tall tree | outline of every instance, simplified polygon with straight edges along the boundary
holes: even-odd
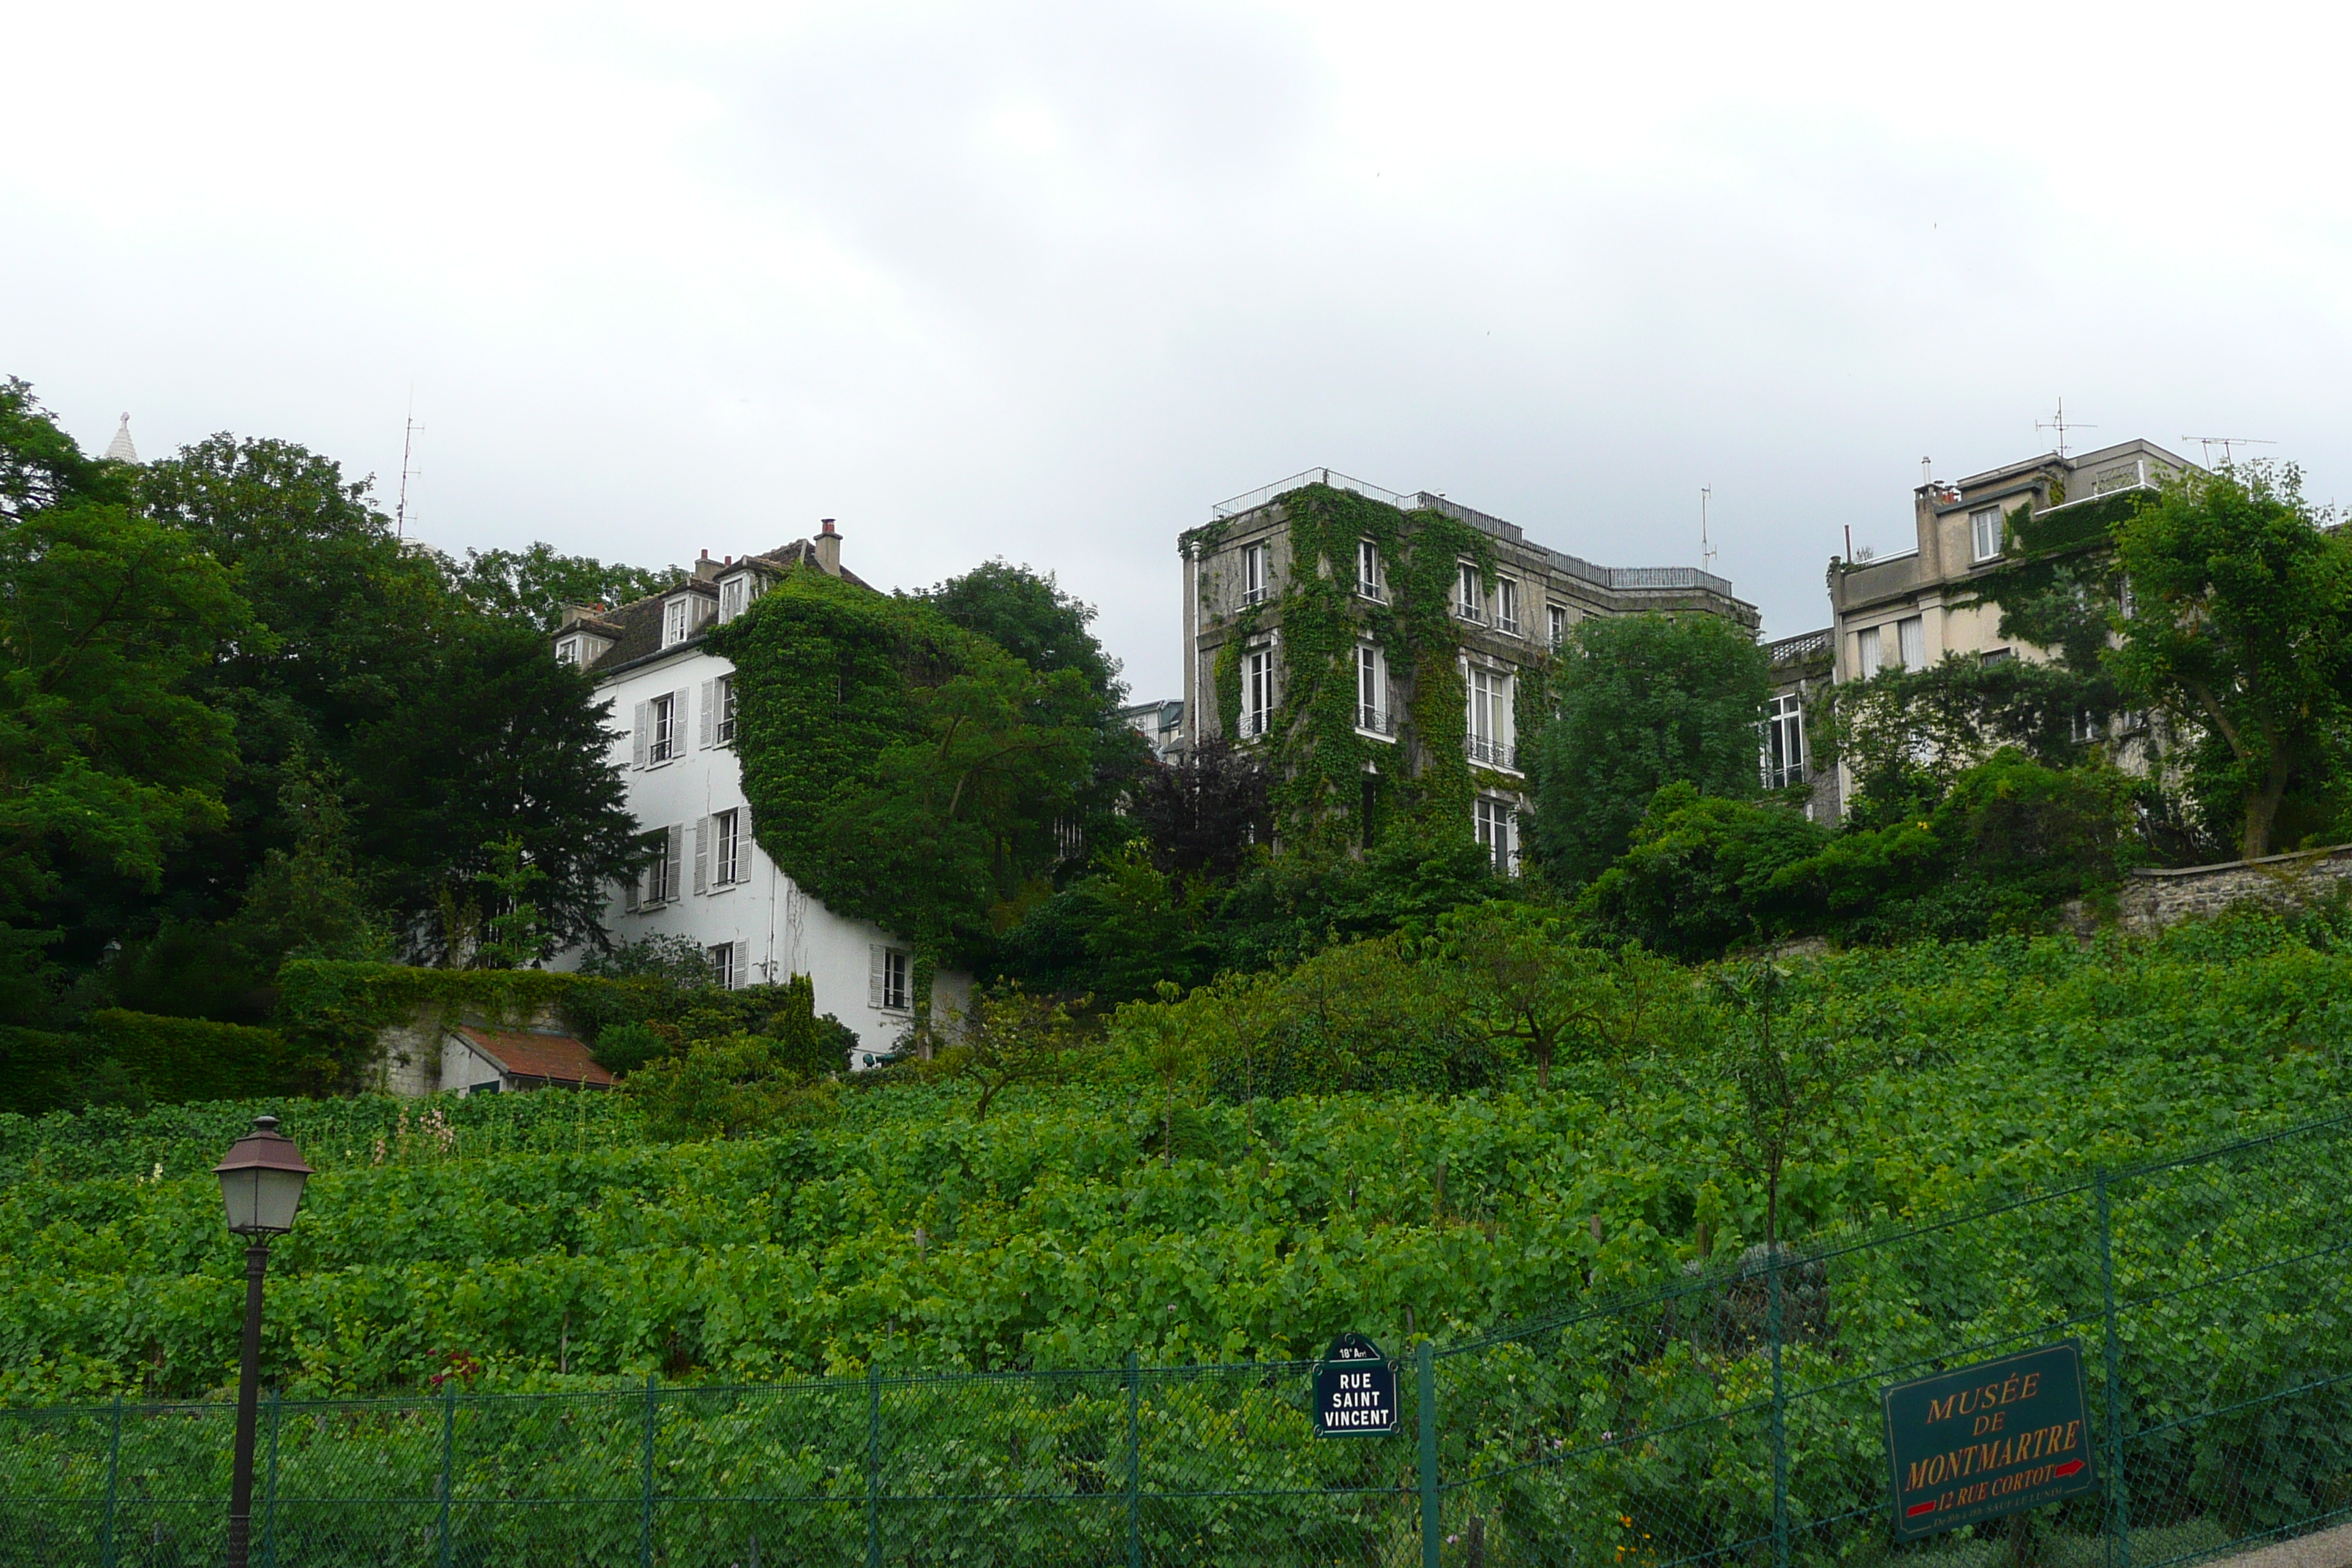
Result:
[[[521,551],[467,549],[466,562],[454,569],[458,590],[484,611],[548,631],[556,629],[565,605],[620,605],[657,593],[689,573],[680,567],[656,571],[560,553],[546,542],[535,542]]]
[[[1531,746],[1537,805],[1528,841],[1544,869],[1570,885],[1590,881],[1622,851],[1658,787],[1685,780],[1710,795],[1746,800],[1761,793],[1758,728],[1769,689],[1769,660],[1748,630],[1715,616],[1644,616],[1586,619],[1568,638],[1550,684],[1557,709]]]
[[[2352,764],[2352,539],[2305,501],[2298,469],[2254,462],[2179,480],[2115,529],[2116,557],[2129,588],[2130,609],[2116,619],[2120,643],[2108,658],[2123,680],[2209,738],[2190,761],[2190,788],[2210,816],[2231,822],[2243,858],[2268,854],[2284,841],[2282,809],[2294,803],[2309,832],[2335,826],[2347,810],[2342,791]]]
[[[77,868],[152,889],[172,849],[223,820],[222,790],[236,756],[230,724],[190,690],[219,645],[252,632],[251,615],[225,571],[183,533],[137,514],[119,466],[87,460],[21,381],[0,385],[0,918],[10,932],[0,947],[0,987],[17,1014],[37,1006],[42,951],[69,917],[58,909],[64,878]]]

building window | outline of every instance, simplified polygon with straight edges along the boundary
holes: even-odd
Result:
[[[688,597],[683,595],[667,602],[664,607],[662,647],[668,647],[684,642],[689,634],[691,605]]]
[[[677,896],[682,829],[677,828],[656,829],[644,838],[652,852],[639,882],[638,904],[642,908],[656,907],[674,901]]]
[[[1381,737],[1393,732],[1389,711],[1387,679],[1384,657],[1377,646],[1367,643],[1357,647],[1358,730]]]
[[[1903,668],[1912,670],[1923,669],[1926,664],[1924,643],[1924,621],[1922,616],[1909,616],[1899,621],[1896,625],[1898,658]]]
[[[1862,629],[1857,635],[1856,643],[1857,649],[1856,665],[1858,679],[1867,679],[1876,676],[1884,667],[1884,642],[1881,628],[1874,626]]]
[[[743,879],[742,872],[740,810],[730,810],[715,814],[712,818],[712,870],[714,883],[719,886],[730,886]]]
[[[1549,634],[1549,646],[1556,651],[1564,647],[1568,633],[1569,618],[1566,607],[1559,605],[1551,605],[1548,606]]]
[[[714,731],[717,744],[730,744],[736,738],[737,708],[736,692],[731,677],[718,677],[713,680],[711,696],[716,716]]]
[[[1368,538],[1359,542],[1357,593],[1367,598],[1379,600],[1384,597],[1379,554],[1375,542]]]
[[[1264,735],[1269,730],[1275,701],[1274,668],[1274,650],[1270,644],[1248,650],[1244,657],[1241,724],[1241,735],[1245,738]]]
[[[648,766],[671,762],[677,753],[676,713],[677,699],[675,694],[666,694],[651,699],[647,704],[646,752]]]
[[[713,945],[707,949],[707,955],[711,967],[714,984],[720,989],[730,990],[737,986],[736,943],[730,942]]]
[[[1476,840],[1488,853],[1495,870],[1501,875],[1515,875],[1517,868],[1514,808],[1507,801],[1481,795],[1474,802],[1474,829]]]
[[[1980,563],[1997,558],[2002,554],[2004,543],[2003,520],[1999,507],[1986,507],[1970,512],[1974,561]]]
[[[1507,770],[1517,767],[1512,742],[1511,677],[1479,666],[1465,669],[1468,700],[1465,747],[1472,762]]]
[[[1982,651],[1979,655],[1980,667],[1990,668],[2009,662],[2013,657],[2012,650],[2006,647],[2000,647]]]
[[[1475,563],[1463,563],[1459,565],[1457,578],[1456,612],[1462,620],[1483,625],[1486,619],[1480,574]]]
[[[557,646],[557,658],[560,663],[576,666],[582,663],[582,639],[576,637],[562,639]]]
[[[1768,789],[1778,789],[1803,784],[1807,778],[1801,699],[1797,693],[1777,695],[1768,705],[1763,758],[1763,784]]]
[[[1268,576],[1268,546],[1264,543],[1244,545],[1241,554],[1242,578],[1242,603],[1248,605],[1259,603],[1266,597]]]
[[[877,950],[877,979],[875,1005],[883,1011],[900,1012],[911,1011],[911,954],[902,950],[881,948]]]
[[[717,619],[723,624],[740,615],[748,607],[751,580],[748,573],[725,579],[719,584]]]
[[[1496,622],[1498,629],[1507,635],[1517,636],[1519,632],[1518,596],[1518,584],[1510,578],[1498,578],[1496,584]]]

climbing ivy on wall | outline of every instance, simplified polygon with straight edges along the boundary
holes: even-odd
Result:
[[[877,923],[911,944],[918,1044],[928,1044],[929,981],[937,966],[1058,854],[1054,826],[1088,779],[1099,701],[1076,669],[1042,674],[916,599],[883,595],[805,567],[782,577],[743,615],[711,634],[709,646],[736,667],[737,747],[758,843],[796,883],[835,912]]]
[[[1234,733],[1241,714],[1241,647],[1269,618],[1279,622],[1283,685],[1266,749],[1276,830],[1285,845],[1342,848],[1363,841],[1367,803],[1377,824],[1403,816],[1443,833],[1467,834],[1478,773],[1465,754],[1466,695],[1459,664],[1461,642],[1453,604],[1460,562],[1472,561],[1490,592],[1496,564],[1492,540],[1465,522],[1433,510],[1408,512],[1349,491],[1315,484],[1279,497],[1291,558],[1276,601],[1243,609],[1213,667],[1215,695],[1223,733]],[[1381,647],[1401,701],[1400,734],[1394,746],[1358,733],[1355,648],[1365,632]],[[1381,560],[1388,597],[1377,603],[1356,595],[1358,546],[1370,539]],[[1229,526],[1222,521],[1187,534],[1184,542],[1206,556]],[[1399,764],[1412,756],[1410,774]]]

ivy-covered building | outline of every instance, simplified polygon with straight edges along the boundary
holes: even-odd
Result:
[[[1430,492],[1402,495],[1317,468],[1218,505],[1210,522],[1183,532],[1186,745],[1221,738],[1266,755],[1278,838],[1338,846],[1369,843],[1395,823],[1412,819],[1440,831],[1468,829],[1507,871],[1518,860],[1518,816],[1528,794],[1520,749],[1542,725],[1552,649],[1586,616],[1650,613],[1720,615],[1753,629],[1760,616],[1723,578],[1693,567],[1603,567],[1529,541],[1519,527]]]
[[[831,910],[777,864],[761,842],[736,746],[742,692],[735,663],[709,646],[711,634],[743,614],[769,589],[793,572],[813,571],[877,594],[842,564],[840,534],[827,519],[817,535],[760,553],[713,560],[706,552],[687,576],[664,592],[615,608],[571,606],[552,639],[557,659],[586,668],[610,703],[616,729],[611,764],[625,780],[629,807],[646,836],[651,859],[640,875],[614,889],[605,928],[623,942],[657,934],[685,938],[705,952],[722,984],[732,986],[811,976],[818,1012],[835,1015],[860,1037],[851,1067],[865,1067],[891,1049],[914,1024],[921,979],[950,1006],[968,1001],[969,977],[959,973],[919,974],[916,944],[904,934]]]

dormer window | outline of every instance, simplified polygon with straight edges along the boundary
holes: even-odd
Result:
[[[556,655],[559,663],[578,667],[583,661],[583,637],[575,636],[562,639],[557,645]]]
[[[668,647],[685,642],[691,632],[691,596],[682,595],[667,602],[664,607],[662,647]]]
[[[721,624],[730,621],[748,609],[753,584],[752,575],[747,573],[726,578],[719,583],[717,618]]]

